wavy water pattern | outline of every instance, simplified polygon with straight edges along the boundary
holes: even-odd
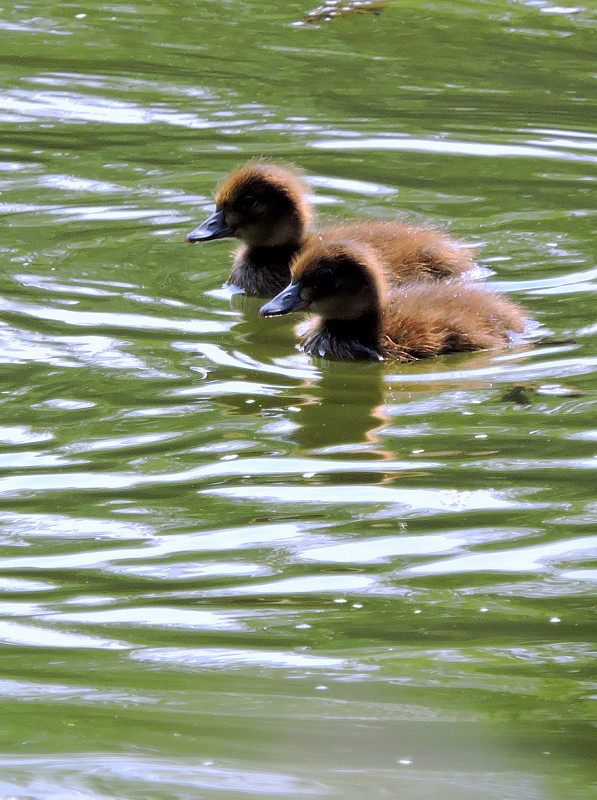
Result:
[[[594,198],[597,134],[593,117],[595,12],[588,6],[534,1],[384,3],[378,14],[347,13],[328,22],[305,24],[310,8],[267,3],[157,3],[13,5],[0,12],[5,88],[0,103],[4,134],[0,152],[0,410],[0,797],[39,800],[232,800],[249,797],[426,800],[588,800],[594,796],[594,652],[596,407]],[[319,223],[398,218],[435,225],[474,247],[478,266],[471,278],[508,293],[529,311],[528,333],[503,351],[453,355],[407,364],[346,364],[311,359],[297,350],[292,319],[258,319],[259,301],[224,287],[233,243],[184,246],[184,233],[213,210],[213,187],[235,164],[259,155],[295,163],[304,170]]]

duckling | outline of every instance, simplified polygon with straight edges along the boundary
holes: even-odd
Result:
[[[204,222],[186,236],[186,241],[191,243],[227,237],[237,237],[243,244],[235,253],[229,282],[249,294],[270,296],[280,291],[290,280],[290,263],[306,243],[313,216],[307,197],[307,187],[298,171],[263,161],[252,161],[238,168],[227,177],[216,192],[216,211]],[[414,226],[392,221],[361,222],[331,227],[323,232],[334,237],[372,244],[386,259],[389,280],[396,285],[412,280],[434,279],[459,275],[474,267],[472,253],[444,234],[431,228]]]
[[[260,309],[260,315],[266,317],[285,314],[295,311],[312,311],[317,315],[302,339],[302,349],[311,355],[346,360],[389,360],[406,362],[435,355],[503,347],[510,342],[509,332],[523,333],[526,318],[522,309],[504,297],[458,278],[442,281],[424,282],[414,281],[395,288],[388,282],[382,258],[369,244],[339,241],[312,242],[298,257],[292,267],[292,280],[288,287]]]
[[[269,296],[278,292],[288,283],[290,276],[290,263],[300,248],[312,221],[312,211],[307,198],[307,188],[298,171],[263,161],[253,161],[234,170],[219,187],[216,193],[216,212],[185,237],[190,243],[228,237],[236,237],[243,243],[235,254],[228,282],[254,295]]]

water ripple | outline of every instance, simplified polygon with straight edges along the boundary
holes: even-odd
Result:
[[[320,150],[347,151],[403,151],[426,152],[446,155],[477,156],[492,158],[538,158],[593,163],[597,163],[597,157],[586,154],[570,153],[564,150],[530,145],[469,142],[410,138],[403,138],[389,135],[382,138],[335,139],[312,142],[308,146]]]

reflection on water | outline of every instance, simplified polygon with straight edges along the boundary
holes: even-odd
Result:
[[[590,121],[596,16],[590,7],[533,2],[386,4],[381,15],[349,15],[313,25],[295,25],[314,4],[288,9],[265,3],[194,4],[159,1],[149,5],[20,4],[0,11],[5,82],[0,108],[5,134],[0,152],[1,282],[0,289],[0,596],[1,796],[36,799],[310,797],[488,800],[589,800],[592,775],[591,643],[594,638],[595,534],[595,349],[594,170],[597,134]],[[211,209],[213,185],[237,163],[260,154],[297,163],[306,171],[321,222],[397,217],[434,223],[475,247],[481,278],[514,295],[538,322],[529,339],[506,351],[450,356],[404,365],[326,363],[297,352],[292,319],[259,320],[260,301],[222,289],[233,245],[225,240],[194,249],[182,244],[188,224]]]

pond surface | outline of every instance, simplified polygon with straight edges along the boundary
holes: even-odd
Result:
[[[581,800],[595,797],[593,721],[597,505],[595,188],[597,156],[595,113],[595,6],[543,1],[391,3],[379,14],[348,15],[314,25],[301,22],[316,3],[227,2],[43,3],[7,4],[0,12],[4,89],[0,98],[1,409],[0,428],[0,797],[26,800],[239,800],[243,798],[396,798],[400,800]],[[428,220],[473,245],[489,278],[528,308],[541,326],[528,344],[502,352],[443,357],[408,365],[316,363],[296,350],[292,319],[258,320],[258,302],[221,289],[230,264],[230,241],[185,247],[183,235],[210,212],[216,181],[246,158],[262,154],[297,164],[307,173],[320,221],[369,218]]]

